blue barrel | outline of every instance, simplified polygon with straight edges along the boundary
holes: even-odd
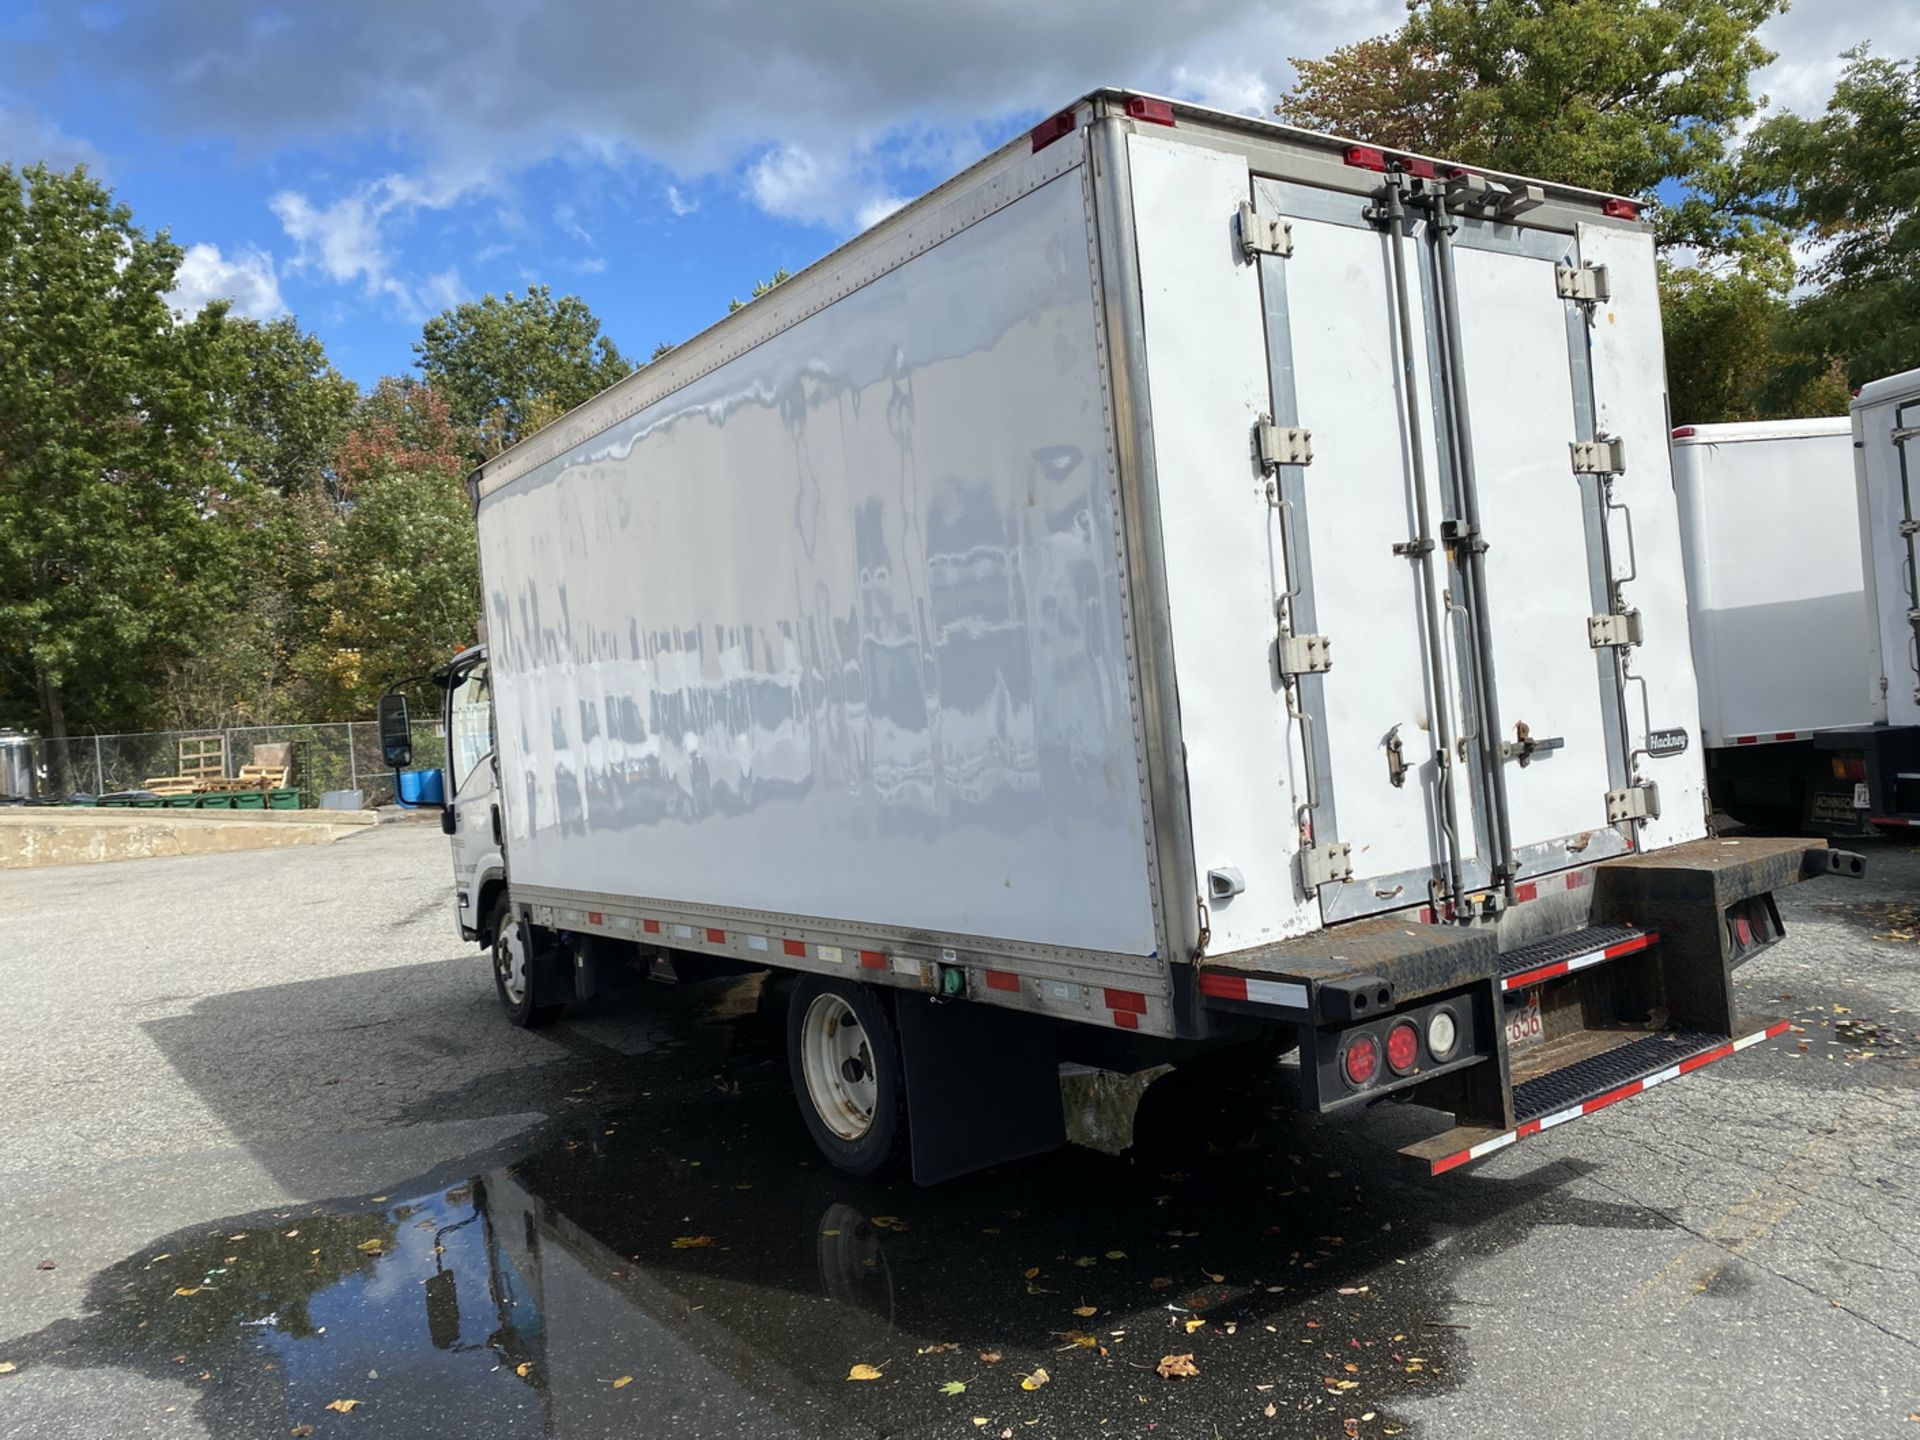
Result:
[[[406,808],[439,807],[444,803],[442,771],[435,768],[398,771],[396,797],[399,804]]]

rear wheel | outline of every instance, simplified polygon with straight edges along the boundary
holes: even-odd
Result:
[[[836,1167],[854,1175],[870,1175],[886,1167],[901,1152],[906,1134],[904,1077],[894,1023],[881,997],[868,987],[808,975],[798,983],[787,1013],[789,1070],[805,1123],[819,1148]]]
[[[558,1017],[564,1005],[542,999],[553,990],[551,961],[542,951],[532,928],[503,895],[497,902],[491,924],[493,973],[499,998],[512,1023],[524,1029],[548,1024]]]

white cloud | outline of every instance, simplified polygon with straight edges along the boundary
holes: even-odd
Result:
[[[667,185],[665,192],[668,207],[675,216],[684,216],[697,212],[700,207],[698,200],[688,198],[677,185]]]
[[[884,194],[873,197],[861,205],[856,213],[856,225],[861,229],[870,228],[908,203],[907,198],[894,194]]]
[[[585,245],[592,246],[596,243],[593,236],[579,221],[574,207],[569,204],[562,204],[555,207],[552,216],[555,225],[565,234]]]
[[[69,134],[54,123],[25,109],[0,102],[0,162],[18,167],[42,162],[55,169],[67,169],[82,163],[95,170],[101,169],[101,155],[91,142]]]
[[[413,281],[398,274],[383,228],[390,222],[403,222],[420,208],[445,209],[482,186],[455,184],[443,176],[431,180],[392,174],[320,206],[299,191],[287,190],[274,195],[269,205],[297,249],[287,268],[291,271],[313,269],[338,284],[359,284],[367,296],[391,298],[409,318],[421,318],[456,301],[462,292],[456,271],[449,270]]]
[[[273,319],[288,312],[279,290],[273,259],[265,252],[250,246],[227,258],[217,245],[198,243],[187,246],[171,297],[172,308],[184,315],[195,315],[212,300],[227,299],[234,313],[258,320]]]
[[[1755,76],[1755,92],[1769,96],[1770,110],[1812,115],[1822,111],[1845,64],[1841,52],[1871,36],[1875,55],[1900,59],[1920,52],[1920,7],[1903,0],[1855,0],[1844,5],[1805,0],[1761,27],[1760,37],[1779,57]]]
[[[1401,0],[1192,0],[1116,13],[1100,0],[1060,0],[1015,7],[993,0],[874,7],[869,0],[817,0],[805,6],[734,0],[719,20],[708,6],[636,7],[627,0],[580,0],[561,8],[501,0],[476,24],[471,0],[341,0],[330,6],[282,7],[278,25],[253,26],[254,0],[198,0],[189,7],[131,8],[109,35],[80,34],[66,7],[52,7],[50,44],[87,58],[88,78],[130,96],[162,140],[189,135],[240,137],[255,147],[375,142],[409,155],[408,172],[455,188],[482,174],[496,181],[555,157],[646,162],[667,169],[683,204],[689,180],[726,174],[786,217],[845,229],[866,211],[951,169],[913,161],[964,154],[1102,83],[1180,90],[1231,108],[1263,109],[1290,78],[1289,54],[1311,54],[1399,23]],[[511,99],[473,76],[513,74]]]

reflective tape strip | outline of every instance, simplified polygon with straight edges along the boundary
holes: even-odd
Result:
[[[859,963],[863,968],[874,969],[885,969],[887,965],[887,956],[881,952],[862,949],[859,953]]]
[[[1430,1162],[1430,1173],[1436,1176],[1524,1139],[1640,1094],[1649,1089],[1692,1072],[1787,1031],[1790,1022],[1782,1019],[1761,1030],[1731,1040],[1574,1106],[1527,1122],[1462,1150]]]
[[[1502,993],[1534,984],[1648,948],[1658,939],[1657,932],[1648,932],[1633,938],[1506,977],[1501,980]]]
[[[783,942],[783,951],[787,956],[796,957],[804,957],[808,951],[804,941],[787,939]]]
[[[1105,988],[1104,999],[1108,1008],[1114,1011],[1144,1014],[1147,1008],[1147,1001],[1144,994],[1110,988]]]
[[[767,937],[759,935],[747,935],[746,940],[749,949],[763,952],[769,950],[769,942]]]
[[[1259,980],[1214,972],[1203,972],[1198,981],[1201,994],[1215,998],[1273,1005],[1304,1011],[1309,1003],[1306,986],[1296,983]]]
[[[1013,973],[1001,970],[987,969],[985,973],[985,983],[989,989],[1006,992],[1018,992],[1021,986],[1019,977]]]

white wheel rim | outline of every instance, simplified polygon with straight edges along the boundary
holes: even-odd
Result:
[[[522,1003],[526,995],[527,973],[526,955],[521,926],[517,918],[510,916],[504,924],[495,948],[495,963],[502,987],[510,1003],[516,1006]]]
[[[832,1133],[844,1140],[857,1141],[870,1130],[877,1105],[877,1083],[870,1040],[848,1003],[836,994],[823,994],[813,998],[802,1020],[801,1049],[803,1073],[813,1108]]]

